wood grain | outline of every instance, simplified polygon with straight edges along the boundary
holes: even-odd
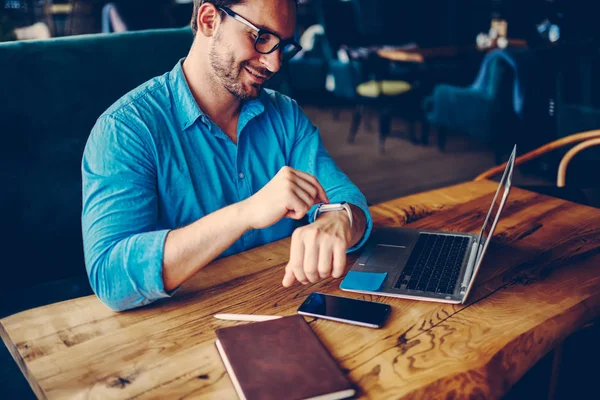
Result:
[[[313,285],[282,288],[283,269],[288,258],[289,238],[214,262],[185,284],[174,297],[134,311],[114,313],[93,296],[34,309],[0,320],[0,333],[39,398],[235,398],[235,392],[214,346],[214,329],[241,323],[215,320],[212,315],[219,312],[291,315],[310,292],[319,291],[386,302],[394,308],[386,327],[376,330],[309,318],[309,323],[356,386],[361,398],[434,398],[501,397],[536,362],[572,332],[600,316],[600,211],[514,188],[473,290],[466,305],[450,305],[354,294],[339,291],[339,280],[329,279]],[[478,232],[497,186],[494,182],[480,180],[399,199],[372,207],[375,226],[400,226],[408,223],[413,227]],[[348,266],[354,262],[355,255],[348,257]]]

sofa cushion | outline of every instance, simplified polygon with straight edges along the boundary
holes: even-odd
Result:
[[[90,131],[99,115],[124,94],[151,78],[169,71],[178,60],[186,56],[193,39],[190,28],[101,35],[89,35],[40,41],[4,43],[0,45],[0,141],[0,178],[3,189],[0,204],[6,240],[2,240],[2,278],[0,285],[0,293],[57,279],[85,275],[80,224],[81,204],[81,178],[80,167],[83,150]]]

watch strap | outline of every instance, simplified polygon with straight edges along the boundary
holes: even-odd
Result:
[[[316,208],[313,219],[316,220],[321,213],[333,211],[340,211],[345,210],[349,216],[350,227],[352,227],[353,221],[352,211],[348,203],[342,202],[343,203],[321,204]]]

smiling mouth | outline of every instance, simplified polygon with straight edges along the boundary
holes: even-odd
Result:
[[[245,70],[255,78],[258,80],[262,81],[266,81],[268,78],[267,76],[261,75],[254,71],[246,67],[244,67]]]

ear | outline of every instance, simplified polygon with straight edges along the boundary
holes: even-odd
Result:
[[[206,37],[212,37],[215,33],[221,21],[220,13],[212,3],[205,3],[201,5],[198,11],[197,19],[198,33],[202,34]]]

